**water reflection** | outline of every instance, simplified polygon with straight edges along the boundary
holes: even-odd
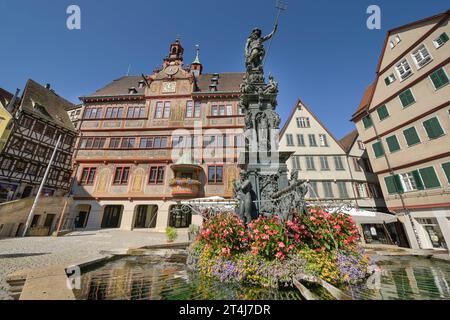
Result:
[[[202,280],[187,272],[185,263],[186,255],[179,252],[173,253],[163,251],[152,251],[152,255],[144,256],[130,256],[109,262],[102,267],[83,273],[81,290],[76,290],[75,294],[78,299],[89,300],[256,300],[301,300],[299,293],[296,289],[284,290],[274,290],[226,285],[213,281]],[[380,289],[369,289],[364,285],[347,289],[349,294],[355,299],[368,300],[399,300],[450,299],[450,264],[443,262],[414,257],[385,257],[375,256],[377,265],[383,269]],[[329,299],[318,291],[315,293]]]

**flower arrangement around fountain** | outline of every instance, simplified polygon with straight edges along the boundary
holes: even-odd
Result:
[[[277,288],[287,286],[293,286],[294,280],[302,276],[320,278],[334,285],[340,286],[357,284],[367,278],[368,274],[369,260],[363,249],[358,246],[359,234],[356,226],[351,217],[342,213],[330,213],[318,208],[313,208],[305,215],[296,215],[293,220],[283,223],[276,217],[271,218],[261,217],[251,223],[246,227],[241,219],[236,215],[225,213],[218,214],[205,220],[198,238],[190,247],[188,263],[190,269],[196,271],[200,277],[217,280],[222,282],[255,286]]]

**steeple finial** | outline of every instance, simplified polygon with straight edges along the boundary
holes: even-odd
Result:
[[[199,45],[197,43],[196,48],[196,57],[192,64],[201,64],[199,55],[200,49]]]

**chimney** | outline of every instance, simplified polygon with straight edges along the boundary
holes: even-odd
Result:
[[[17,99],[18,101],[18,97],[20,90],[21,89],[16,89],[16,91],[14,95],[9,102],[8,106],[6,108],[8,112],[12,113],[14,109]]]
[[[51,87],[51,86],[48,82],[45,86],[45,88],[49,90]]]

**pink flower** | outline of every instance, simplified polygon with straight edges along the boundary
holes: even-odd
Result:
[[[285,244],[283,242],[279,242],[278,245],[280,248],[285,248]]]

